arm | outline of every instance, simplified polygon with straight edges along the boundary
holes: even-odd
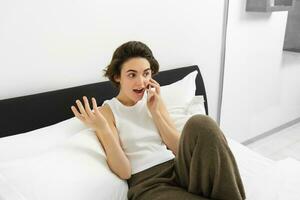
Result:
[[[88,101],[86,97],[83,97],[85,107],[78,99],[76,102],[80,112],[73,105],[71,108],[75,116],[80,120],[87,126],[91,128],[95,131],[97,136],[103,147],[106,154],[108,164],[113,173],[114,173],[118,176],[123,179],[129,179],[131,175],[131,168],[130,163],[128,159],[122,149],[120,143],[118,134],[116,129],[107,111],[107,108],[101,107],[98,109],[96,101],[93,97],[92,99],[93,107],[93,111],[91,111]]]
[[[180,134],[176,128],[171,118],[161,97],[160,96],[160,86],[155,80],[151,79],[150,80],[149,85],[154,87],[155,91],[151,90],[153,89],[148,89],[148,97],[147,104],[150,112],[151,112],[153,120],[158,129],[160,134],[163,141],[167,146],[173,153],[175,155],[177,155],[177,151],[180,137]]]
[[[129,179],[131,176],[131,168],[130,163],[128,159],[124,153],[117,138],[114,136],[110,128],[109,127],[105,130],[96,130],[96,132],[97,136],[103,147],[105,151],[107,159],[107,162],[111,170],[118,176],[122,179]]]
[[[108,106],[105,105],[101,107],[100,106],[99,110],[107,120],[108,122],[109,127],[108,127],[104,130],[96,130],[96,132],[97,136],[101,143],[105,151],[107,157],[107,161],[110,168],[113,172],[121,178],[124,179],[129,179],[131,176],[131,167],[130,163],[123,150],[120,143],[119,135],[116,128],[114,124],[111,116],[113,116]]]
[[[180,133],[177,130],[171,118],[170,117],[168,112],[164,105],[160,107],[160,109],[154,112],[152,112],[152,117],[154,121],[154,122],[158,129],[163,141],[167,146],[173,153],[175,155],[177,155],[177,151],[180,137]]]

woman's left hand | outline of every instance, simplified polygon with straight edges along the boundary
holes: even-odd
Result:
[[[161,101],[162,101],[160,94],[160,87],[159,83],[155,81],[155,80],[151,78],[149,81],[149,85],[150,87],[146,90],[147,92],[147,105],[149,110],[152,114],[160,111],[160,107],[162,103]],[[150,89],[153,88],[155,89]]]

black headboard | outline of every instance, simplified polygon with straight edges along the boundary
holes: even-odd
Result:
[[[118,90],[112,85],[110,81],[96,83],[52,91],[36,94],[1,100],[0,101],[0,137],[3,137],[22,133],[47,126],[54,124],[72,117],[74,116],[70,108],[75,102],[76,99],[82,99],[82,96],[95,97],[97,101],[98,105],[102,105],[103,101],[111,98],[117,95]],[[196,79],[196,95],[204,95],[206,113],[208,116],[208,107],[205,86],[198,66],[194,65],[191,66],[162,71],[157,74],[153,78],[160,83],[161,86],[170,84],[181,79],[192,71],[197,70],[199,72]]]

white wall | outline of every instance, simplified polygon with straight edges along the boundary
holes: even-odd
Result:
[[[287,12],[258,13],[245,11],[246,0],[240,1],[229,1],[229,8],[226,49],[223,97],[221,113],[221,126],[225,133],[231,137],[241,142],[247,140],[300,117],[300,92],[299,88],[300,84],[300,66],[294,63],[289,66],[286,65],[287,61],[282,60],[283,51],[282,50],[287,16]]]
[[[219,87],[219,79],[223,14],[224,1],[201,1],[196,0],[186,1],[140,1],[136,0],[128,1],[106,1],[92,0],[88,1],[58,0],[47,1],[31,0],[24,1],[18,0],[0,1],[0,65],[1,69],[0,78],[0,99],[8,98],[36,93],[106,80],[102,76],[102,70],[110,61],[113,51],[121,44],[130,40],[140,40],[146,43],[153,51],[161,66],[161,70],[197,64],[202,72],[206,86],[209,104],[210,115],[216,119]]]

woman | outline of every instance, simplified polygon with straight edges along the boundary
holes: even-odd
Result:
[[[127,180],[129,188],[128,195],[128,200],[146,199],[152,200],[175,199],[215,199],[238,200],[245,199],[245,194],[242,182],[235,159],[222,132],[214,120],[205,115],[193,115],[186,123],[181,134],[179,133],[171,119],[164,103],[160,95],[160,85],[151,77],[159,71],[159,65],[151,51],[144,43],[136,41],[130,41],[123,44],[115,50],[111,62],[104,71],[106,76],[119,88],[118,96],[104,102],[101,107],[97,107],[96,99],[92,98],[93,111],[90,107],[88,99],[83,96],[83,105],[80,100],[76,101],[78,109],[74,106],[71,107],[74,115],[90,128],[94,129],[105,151],[107,158],[107,162],[112,172],[121,178]]]

